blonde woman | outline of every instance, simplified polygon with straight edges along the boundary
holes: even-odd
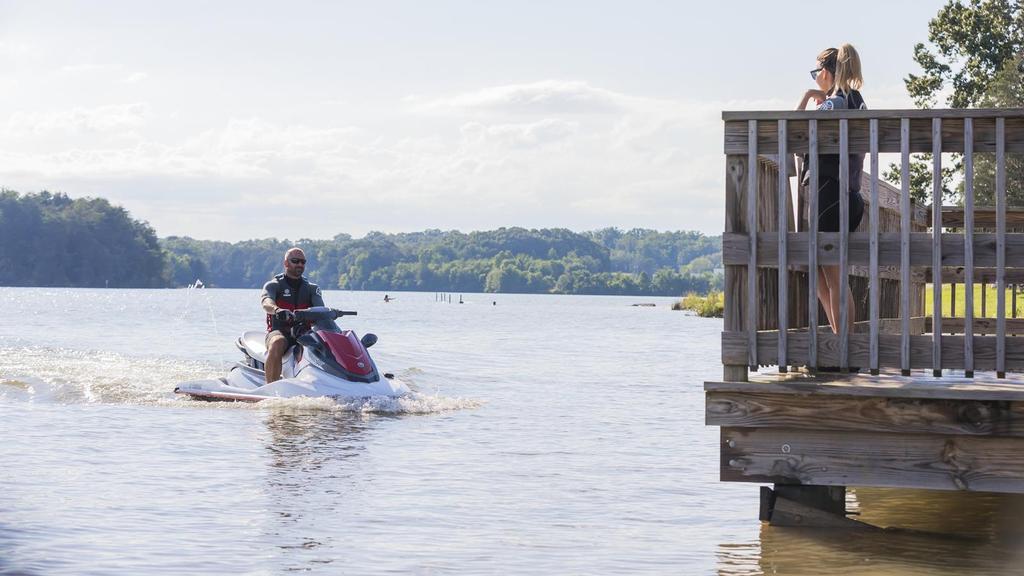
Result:
[[[837,48],[829,48],[818,54],[816,67],[809,72],[819,88],[807,90],[798,106],[798,110],[806,109],[810,101],[814,100],[818,110],[865,109],[866,105],[859,91],[863,84],[860,59],[856,50],[849,43]],[[838,232],[840,227],[839,154],[821,154],[818,160],[818,230],[824,232]],[[840,276],[839,266],[821,266],[818,271],[817,293],[834,333],[838,333],[840,312],[839,306]],[[864,203],[860,191],[863,158],[863,154],[849,154],[849,232],[856,230],[861,221],[864,211]],[[848,299],[848,330],[852,332],[855,308],[852,297]],[[808,163],[805,156],[803,179],[805,185],[809,184]]]

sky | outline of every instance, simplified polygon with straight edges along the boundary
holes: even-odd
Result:
[[[725,158],[722,149],[722,110],[792,110],[812,83],[809,73],[820,50],[849,41],[860,51],[865,79],[864,95],[870,108],[911,108],[902,79],[919,69],[912,59],[914,43],[927,41],[927,25],[946,0],[862,0],[837,12],[824,3],[778,0],[774,2],[534,1],[192,2],[65,2],[0,0],[0,188],[107,198],[153,226],[158,235],[234,241],[253,238],[330,238],[340,233],[405,232],[429,229],[487,230],[505,226],[591,230],[607,227],[721,232],[724,220]]]

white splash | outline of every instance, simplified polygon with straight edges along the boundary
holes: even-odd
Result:
[[[285,412],[326,411],[370,415],[425,414],[478,408],[483,402],[471,399],[416,392],[400,397],[335,398],[323,397],[272,398],[256,403],[195,401],[173,393],[174,385],[179,382],[215,378],[227,370],[227,365],[163,358],[138,358],[113,353],[36,347],[0,348],[0,399],[17,402],[72,404],[89,403],[157,405],[203,409],[243,409]],[[406,370],[406,376],[418,373],[417,368]]]

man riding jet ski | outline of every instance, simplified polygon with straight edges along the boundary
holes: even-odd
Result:
[[[338,317],[357,313],[324,307],[320,289],[303,278],[305,255],[300,248],[291,248],[286,253],[284,261],[285,271],[266,284],[262,294],[262,306],[267,315],[267,332],[248,331],[236,342],[245,359],[233,367],[227,376],[219,379],[184,383],[175,388],[175,392],[206,400],[231,400],[256,401],[271,397],[316,396],[355,397],[382,396],[399,396],[410,392],[405,385],[391,380],[388,374],[383,379],[366,350],[378,340],[374,334],[366,334],[359,340],[351,330],[341,330],[335,322]]]
[[[282,379],[266,384],[264,368],[267,361],[263,331],[246,331],[236,342],[243,355],[243,360],[234,365],[226,376],[217,379],[181,383],[174,392],[205,400],[257,401],[272,397],[318,396],[341,397],[401,396],[411,392],[406,385],[380,372],[366,350],[378,340],[374,334],[365,334],[360,340],[352,330],[341,330],[334,320],[340,317],[357,313],[322,307],[294,311],[296,322],[313,324],[309,331],[300,325],[295,330],[297,345],[286,351],[281,368]]]

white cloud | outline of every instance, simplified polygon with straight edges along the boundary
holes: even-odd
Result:
[[[144,102],[118,105],[110,105],[91,108],[83,108],[77,107],[72,109],[46,112],[14,112],[8,117],[7,128],[10,136],[16,137],[31,134],[38,135],[52,133],[109,133],[135,130],[144,126],[150,114],[150,106]]]
[[[116,68],[115,66],[105,64],[85,63],[80,63],[76,64],[71,64],[60,67],[59,71],[66,74],[75,75],[89,74],[112,70]]]
[[[8,40],[0,40],[0,58],[23,58],[30,54],[31,50],[30,46],[26,43],[22,42],[15,42]]]
[[[51,143],[30,151],[16,145],[20,138],[0,138],[0,185],[19,189],[60,188],[70,193],[93,193],[127,199],[125,207],[152,222],[160,234],[189,234],[204,238],[243,238],[267,229],[269,216],[249,211],[247,218],[196,217],[192,198],[201,199],[206,211],[249,201],[317,215],[303,221],[302,233],[274,232],[280,235],[329,237],[341,231],[357,234],[372,229],[403,230],[445,227],[469,230],[509,225],[556,226],[584,229],[610,226],[719,231],[723,217],[722,109],[785,108],[781,103],[734,101],[722,103],[659,99],[608,91],[579,82],[542,82],[482,89],[406,109],[389,132],[362,126],[317,126],[268,117],[230,118],[203,131],[174,138],[154,136],[152,129],[175,121],[146,104],[116,105],[42,113],[18,113],[9,117],[7,135],[25,137],[26,132]],[[79,138],[71,145],[62,132],[139,133],[136,139]],[[588,101],[592,113],[579,114],[584,105],[568,104]],[[459,106],[487,114],[459,113]]]
[[[546,80],[532,83],[491,87],[446,98],[424,100],[418,97],[411,97],[406,100],[422,111],[436,111],[459,112],[476,111],[500,114],[539,114],[543,115],[558,114],[615,113],[621,109],[618,95],[609,91],[593,87],[584,82],[573,81]]]
[[[577,122],[570,122],[559,119],[548,118],[532,123],[525,123],[486,125],[476,122],[465,124],[461,129],[463,136],[472,143],[513,148],[531,148],[555,143],[569,138],[577,131],[579,126]]]
[[[144,72],[135,72],[121,79],[121,83],[130,85],[137,84],[141,83],[148,79],[149,75]]]

